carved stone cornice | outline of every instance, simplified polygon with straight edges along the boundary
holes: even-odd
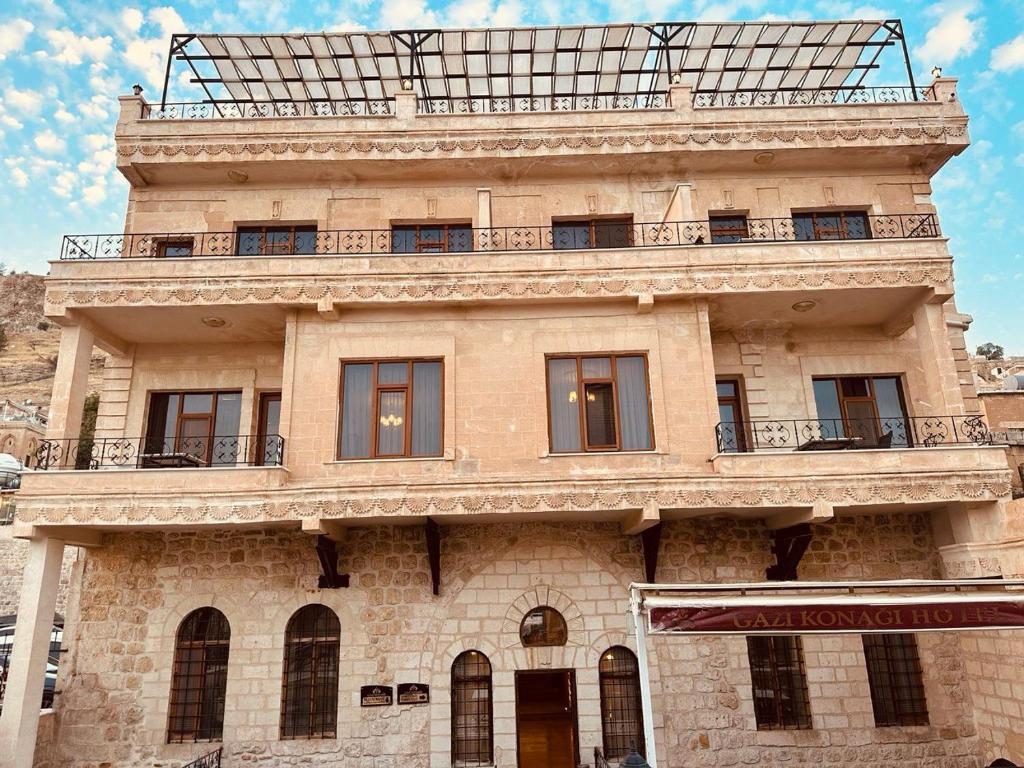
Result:
[[[544,275],[538,272],[482,274],[478,273],[410,275],[406,277],[360,275],[331,277],[182,277],[174,280],[155,278],[148,280],[49,280],[45,301],[45,314],[59,315],[69,308],[96,306],[178,306],[244,304],[315,304],[321,301],[349,304],[435,301],[439,302],[531,300],[550,298],[625,298],[645,294],[665,297],[782,290],[810,290],[891,287],[927,287],[951,291],[952,269],[949,260],[892,260],[790,265],[774,264],[716,269],[698,268],[611,270]]]
[[[965,144],[967,135],[966,119],[937,119],[906,124],[887,122],[824,121],[817,123],[722,125],[700,127],[629,130],[596,127],[585,133],[528,131],[518,135],[502,135],[495,131],[476,136],[455,137],[448,135],[399,139],[388,136],[372,137],[288,138],[266,141],[217,141],[202,135],[192,140],[185,134],[169,142],[165,137],[120,139],[116,155],[125,161],[144,161],[148,158],[215,159],[268,159],[277,156],[320,158],[351,155],[406,156],[495,155],[558,151],[652,151],[685,148],[748,148],[752,145],[777,148],[866,143],[892,144],[949,141]]]
[[[18,499],[17,522],[34,525],[95,525],[118,526],[209,525],[295,522],[308,518],[374,522],[431,516],[536,515],[636,510],[652,504],[663,510],[708,510],[709,515],[733,508],[790,508],[824,501],[836,506],[855,506],[993,501],[1010,497],[1009,472],[1003,469],[936,473],[867,474],[819,477],[741,477],[673,478],[634,480],[617,478],[591,479],[584,482],[478,483],[349,489],[343,488],[283,488],[258,494],[205,493],[201,495],[180,494],[133,494],[26,496]]]

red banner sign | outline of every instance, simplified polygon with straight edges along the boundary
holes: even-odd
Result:
[[[904,632],[928,630],[972,630],[1003,628],[1024,628],[1024,600],[1011,602],[990,601],[934,603],[875,604],[854,605],[841,603],[792,606],[758,605],[716,607],[652,607],[649,611],[651,633],[713,634],[718,633],[761,634],[806,634],[848,632],[869,633]]]

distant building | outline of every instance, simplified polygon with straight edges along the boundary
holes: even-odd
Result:
[[[34,456],[40,442],[45,436],[47,422],[45,409],[40,408],[29,402],[17,403],[3,398],[0,402],[0,454],[9,454],[24,463],[27,457]]]

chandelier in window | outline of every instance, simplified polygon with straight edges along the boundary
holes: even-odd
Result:
[[[403,418],[394,414],[388,414],[388,415],[380,417],[380,422],[382,426],[388,428],[401,426],[403,422]]]

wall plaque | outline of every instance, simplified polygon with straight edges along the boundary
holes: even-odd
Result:
[[[370,685],[361,687],[361,707],[391,706],[393,702],[393,689],[389,686]]]
[[[418,683],[405,683],[398,685],[397,693],[398,697],[398,704],[424,704],[429,703],[429,685]]]

